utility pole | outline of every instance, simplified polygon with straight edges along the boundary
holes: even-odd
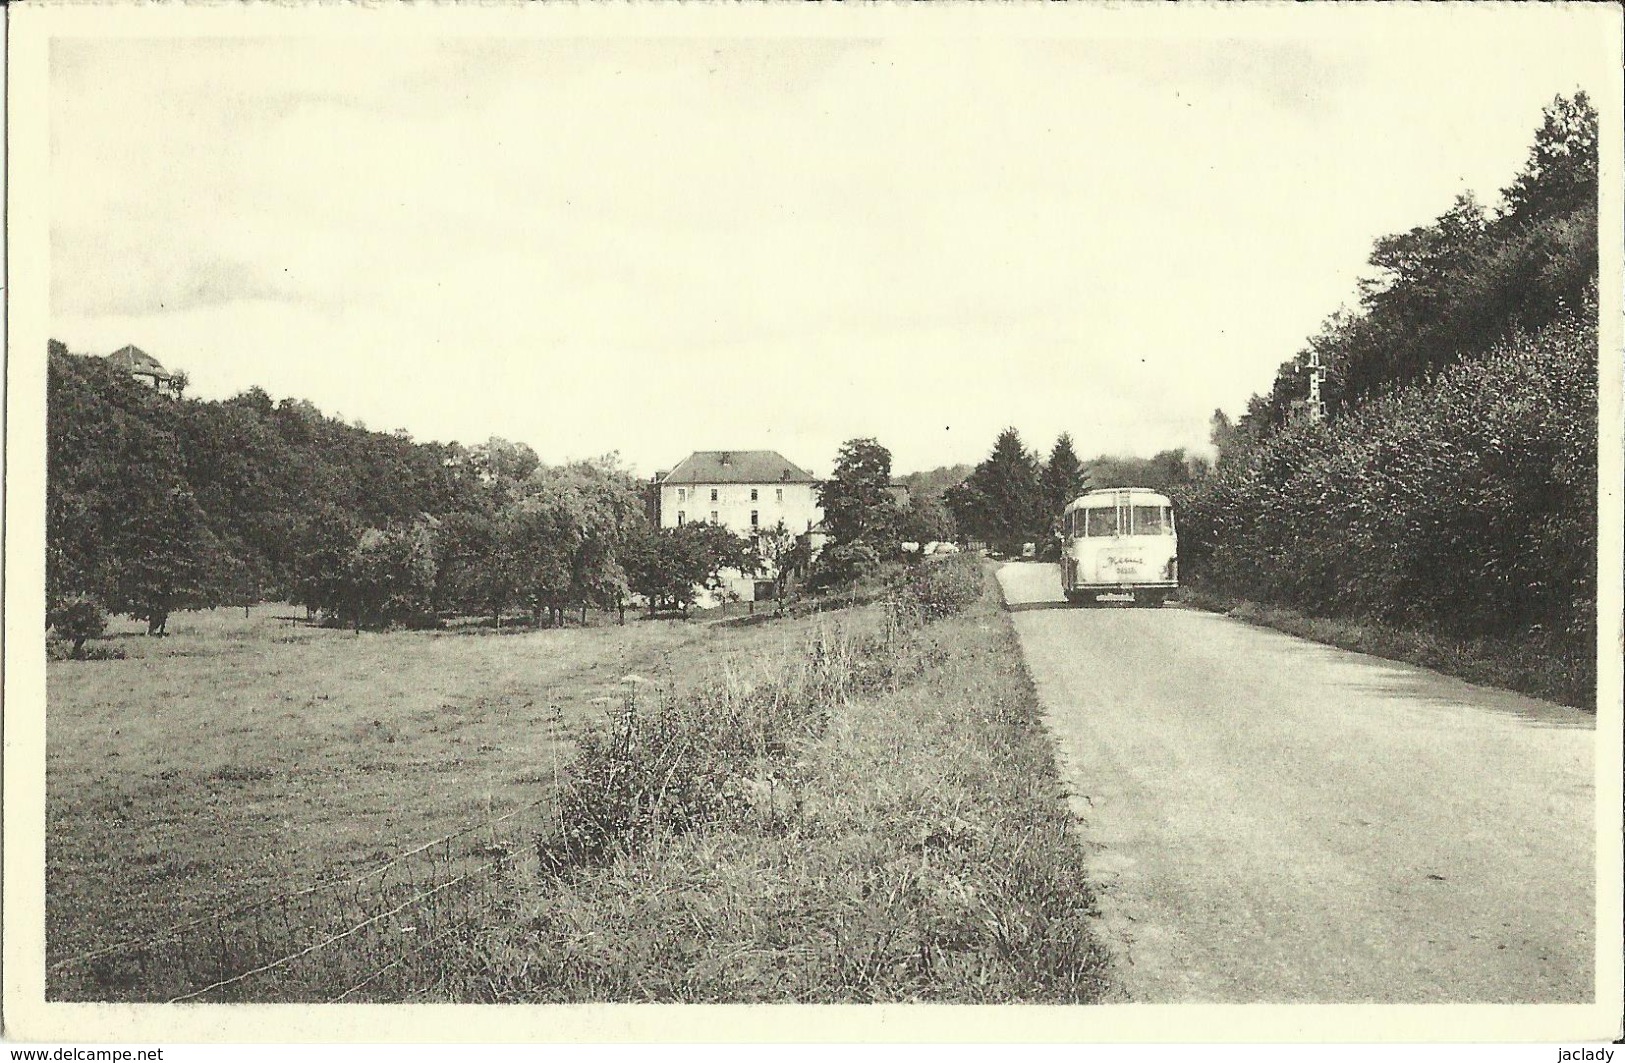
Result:
[[[1307,368],[1309,376],[1309,393],[1306,407],[1309,423],[1320,423],[1325,418],[1325,405],[1321,397],[1321,385],[1326,377],[1326,369],[1321,363],[1318,350],[1311,349]]]

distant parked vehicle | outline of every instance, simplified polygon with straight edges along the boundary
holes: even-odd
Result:
[[[1067,600],[1074,603],[1120,601],[1157,607],[1178,587],[1177,539],[1172,505],[1168,497],[1141,487],[1090,491],[1067,505],[1062,514],[1061,582]]]

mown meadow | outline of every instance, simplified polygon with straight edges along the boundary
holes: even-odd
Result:
[[[243,904],[299,885],[376,864],[410,845],[532,800],[552,782],[569,725],[588,715],[635,669],[658,670],[666,656],[707,637],[704,627],[661,624],[496,634],[492,631],[361,633],[307,626],[285,605],[178,614],[167,639],[145,639],[133,622],[100,642],[126,651],[124,660],[51,661],[47,681],[47,961]]]

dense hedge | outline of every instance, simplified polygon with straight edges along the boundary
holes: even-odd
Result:
[[[1213,476],[1182,491],[1181,553],[1186,572],[1233,594],[1290,605],[1317,615],[1358,617],[1459,635],[1528,635],[1585,659],[1594,652],[1596,587],[1597,366],[1596,309],[1592,303],[1534,333],[1515,335],[1482,358],[1376,398],[1324,425],[1298,424],[1270,436],[1221,465]]]

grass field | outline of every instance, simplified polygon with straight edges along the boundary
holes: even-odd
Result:
[[[883,602],[783,618],[755,616],[716,623],[637,621],[618,628],[357,634],[290,623],[285,606],[176,616],[163,641],[115,631],[129,659],[49,663],[47,879],[48,991],[57,999],[165,999],[302,948],[321,947],[310,959],[213,992],[206,1000],[1099,1000],[1106,962],[1087,929],[1092,900],[1008,621],[987,589],[973,608],[900,641],[873,642],[896,627]],[[560,872],[539,863],[535,839],[557,832],[585,728],[614,723],[627,704],[686,704],[738,713],[738,697],[804,665],[811,639],[867,651],[841,659],[852,688],[817,709],[821,723],[775,751],[764,815],[650,833],[605,861]],[[518,809],[502,832],[475,830],[416,866],[400,855],[425,842]],[[307,898],[221,919],[218,914],[316,883],[339,883],[320,907]],[[191,920],[163,951],[112,948]],[[462,900],[430,912],[395,902],[433,894],[437,906],[455,885]],[[334,929],[360,921],[368,933],[325,946]],[[498,865],[471,890],[461,870]],[[384,867],[371,895],[352,883]],[[61,962],[105,948],[92,962]]]
[[[385,859],[406,847],[536,798],[553,783],[565,729],[601,708],[594,700],[614,696],[626,674],[663,671],[672,655],[711,637],[703,625],[654,622],[582,629],[368,634],[290,624],[287,606],[259,606],[247,617],[233,609],[176,615],[166,639],[146,639],[132,623],[105,640],[127,650],[127,660],[49,662],[47,681],[47,958],[79,952]]]

